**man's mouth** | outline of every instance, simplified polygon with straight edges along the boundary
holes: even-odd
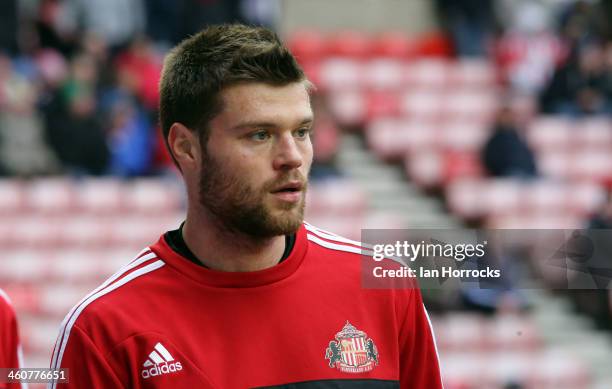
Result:
[[[301,192],[303,188],[303,184],[301,182],[297,181],[293,181],[279,186],[273,190],[272,189],[272,193],[288,193]]]
[[[283,201],[288,202],[295,203],[301,200],[304,185],[301,181],[294,181],[280,185],[270,192],[275,195],[275,197]]]

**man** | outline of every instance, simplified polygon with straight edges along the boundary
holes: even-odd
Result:
[[[187,217],[180,229],[168,232],[74,308],[64,321],[52,358],[52,367],[70,368],[70,384],[52,388],[241,388],[251,387],[302,388],[441,388],[438,361],[429,323],[417,289],[364,290],[360,282],[360,246],[355,243],[303,223],[304,199],[313,152],[310,137],[313,115],[310,105],[310,85],[293,57],[270,30],[239,25],[222,25],[209,28],[179,44],[166,58],[161,83],[160,119],[168,149],[184,178],[188,197]]]
[[[22,367],[21,359],[21,351],[16,316],[11,304],[10,300],[4,291],[0,288],[0,368],[7,368],[16,369]],[[25,385],[17,383],[6,383],[6,374],[0,381],[0,389],[18,389],[25,388]]]

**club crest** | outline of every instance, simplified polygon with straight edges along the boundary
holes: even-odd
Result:
[[[361,373],[370,371],[379,364],[379,356],[377,348],[372,339],[368,338],[366,333],[357,329],[347,321],[342,330],[335,335],[335,340],[330,341],[325,353],[325,357],[329,362],[329,367],[338,369],[343,372],[350,373]]]

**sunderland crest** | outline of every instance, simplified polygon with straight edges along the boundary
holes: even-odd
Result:
[[[337,333],[334,340],[330,341],[325,353],[325,357],[329,362],[329,367],[338,369],[347,373],[361,373],[371,371],[379,362],[379,358],[378,351],[372,339],[368,338],[366,333],[357,329],[347,321],[341,331]]]

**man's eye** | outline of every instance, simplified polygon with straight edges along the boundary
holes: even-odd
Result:
[[[251,139],[256,140],[266,140],[270,137],[269,136],[268,132],[264,131],[258,131],[252,134],[251,135]]]
[[[298,138],[304,138],[308,136],[310,132],[310,129],[308,128],[303,128],[301,129],[297,129],[295,133]]]

